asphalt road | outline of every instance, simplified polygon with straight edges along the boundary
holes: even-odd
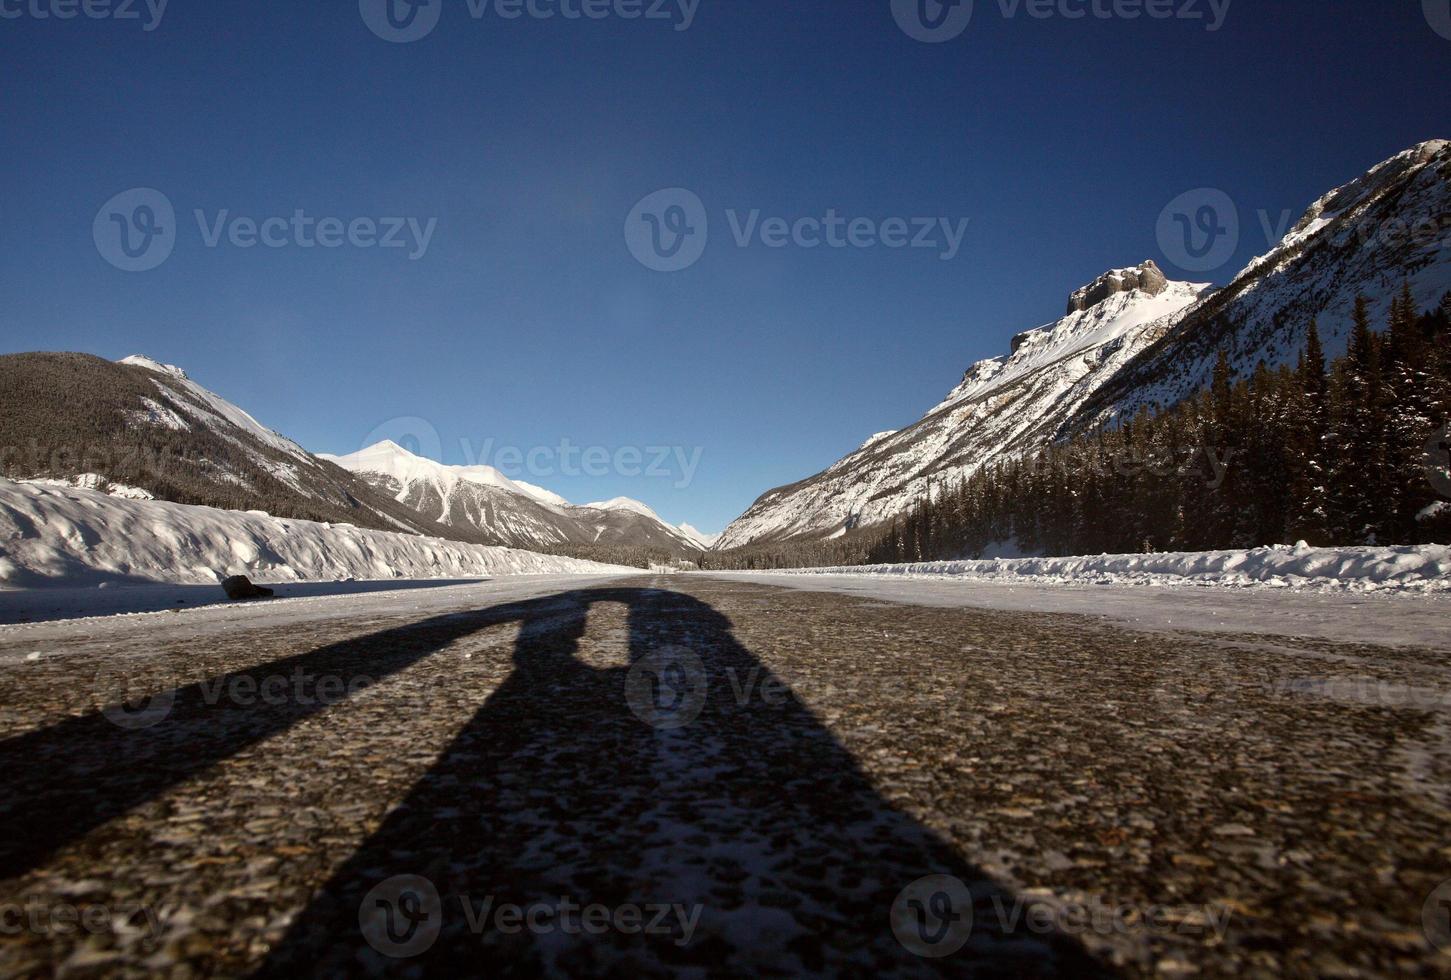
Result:
[[[263,606],[48,626],[49,633],[0,632],[0,975],[552,975],[1451,976],[1451,681],[1446,650],[1250,635],[1129,631],[1097,617],[918,606],[697,576],[667,576],[478,597],[423,611],[362,596],[276,618]]]

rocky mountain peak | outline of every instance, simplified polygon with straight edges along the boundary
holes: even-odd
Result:
[[[1067,313],[1071,314],[1089,309],[1116,294],[1139,290],[1151,296],[1157,296],[1167,288],[1169,281],[1153,260],[1147,260],[1136,267],[1109,271],[1091,283],[1074,292],[1069,299]]]

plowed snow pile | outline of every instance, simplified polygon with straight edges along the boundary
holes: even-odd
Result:
[[[276,518],[255,512],[241,512],[155,501],[122,499],[92,490],[0,480],[0,589],[152,582],[207,585],[237,573],[265,583],[313,581],[462,578],[518,574],[605,573],[622,571],[614,566],[499,547],[489,547],[342,525]]]
[[[1089,584],[1279,588],[1316,591],[1378,591],[1416,593],[1451,592],[1451,547],[1440,545],[1393,547],[1312,548],[1302,543],[1294,547],[1280,546],[1252,550],[1053,558],[1027,558],[808,569],[794,574],[909,576],[985,582],[1036,584]]]

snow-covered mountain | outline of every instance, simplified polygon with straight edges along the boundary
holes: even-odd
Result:
[[[87,354],[40,353],[0,356],[0,427],[8,444],[0,464],[0,477],[96,490],[115,496],[167,501],[446,538],[476,544],[534,548],[585,546],[640,548],[688,558],[709,546],[695,533],[670,526],[643,503],[625,498],[579,507],[541,487],[508,478],[491,466],[447,467],[409,453],[388,441],[341,459],[311,453],[228,400],[191,380],[182,369],[138,354],[113,363]]]
[[[1172,316],[1199,300],[1207,285],[1168,281],[1152,261],[1135,268],[1109,272],[1071,296],[1069,313],[1060,320],[1016,335],[1009,355],[973,364],[958,387],[912,427],[874,434],[861,448],[816,477],[768,492],[726,529],[716,546],[722,549],[757,541],[803,536],[818,537],[885,521],[927,493],[930,484],[953,480],[1004,454],[1041,444],[1052,436],[1058,422],[1077,412],[1100,385],[1156,338]]]
[[[36,353],[0,356],[0,427],[8,447],[0,465],[0,477],[41,480],[104,490],[114,495],[243,510],[263,510],[277,516],[444,537],[449,532],[379,493],[352,474],[318,458],[267,427],[239,407],[189,379],[181,369],[138,355],[116,362],[77,353]]]
[[[1141,404],[1173,404],[1209,384],[1219,347],[1225,348],[1236,371],[1248,374],[1262,359],[1271,368],[1296,362],[1311,321],[1315,319],[1328,357],[1340,356],[1346,351],[1357,294],[1368,297],[1374,329],[1384,329],[1390,303],[1407,282],[1420,309],[1434,308],[1451,288],[1451,141],[1435,140],[1408,149],[1315,201],[1281,242],[1244,268],[1229,285],[1184,311],[1155,343],[1106,383],[1067,429],[1078,431],[1117,417],[1131,416]]]
[[[511,479],[489,465],[449,466],[418,456],[389,440],[350,455],[321,457],[353,473],[380,492],[445,527],[483,535],[495,543],[524,548],[554,548],[575,545],[607,545],[646,548],[685,557],[706,548],[694,535],[667,523],[645,504],[627,497],[578,506],[545,489]]]
[[[1229,349],[1233,366],[1248,372],[1261,359],[1272,367],[1296,360],[1312,318],[1317,318],[1328,355],[1344,352],[1355,295],[1368,295],[1378,328],[1391,299],[1407,280],[1420,306],[1433,307],[1451,287],[1451,143],[1434,141],[1409,149],[1318,200],[1276,248],[1253,262],[1222,291],[1205,284],[1168,281],[1153,262],[1111,271],[1071,295],[1064,319],[1014,336],[1010,355],[973,364],[958,387],[912,427],[873,435],[861,448],[818,475],[766,493],[728,527],[715,546],[722,549],[773,539],[831,537],[892,518],[925,494],[1001,457],[1022,453],[1133,412],[1142,404],[1171,405],[1207,385],[1219,347]]]
[[[638,514],[662,525],[671,531],[679,534],[699,550],[708,550],[719,537],[719,533],[707,534],[698,530],[688,523],[671,526],[651,508],[643,502],[626,497],[617,497],[607,501],[585,504],[585,508],[615,511],[626,511]],[[558,498],[562,503],[564,498]]]
[[[713,547],[720,537],[720,533],[709,534],[701,531],[688,523],[682,523],[676,527],[684,534],[699,545],[703,551]]]

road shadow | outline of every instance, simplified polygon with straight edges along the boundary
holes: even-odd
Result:
[[[385,680],[455,641],[498,624],[518,620],[519,610],[507,604],[473,613],[442,615],[178,686],[164,664],[151,661],[129,667],[103,668],[93,682],[101,706],[96,710],[0,741],[0,766],[4,792],[0,794],[0,882],[44,865],[54,851],[219,763],[348,699],[358,691]],[[268,681],[283,679],[282,698],[263,698]],[[140,690],[126,701],[116,692]]]
[[[846,748],[734,638],[729,620],[710,606],[681,592],[602,587],[527,601],[496,612],[521,621],[512,674],[483,704],[409,795],[320,891],[260,971],[260,976],[396,975],[400,976],[904,975],[1087,977],[1113,975],[1068,937],[1004,919],[1001,910],[1023,906],[928,829],[881,797]],[[623,606],[627,623],[628,662],[598,667],[601,643],[585,629],[592,609],[607,616],[610,603]]]
[[[143,696],[0,742],[0,880],[18,878],[110,821],[355,694],[482,630],[518,623],[512,672],[467,721],[402,803],[314,897],[258,972],[266,976],[679,975],[798,974],[1086,977],[1111,975],[1070,937],[1031,928],[1022,904],[938,836],[880,796],[848,750],[734,637],[729,620],[704,602],[677,592],[604,586],[427,619],[178,687],[147,678]],[[241,682],[254,691],[269,677],[331,678],[335,696],[315,690],[264,703],[217,696]],[[592,613],[623,628],[585,631]]]

